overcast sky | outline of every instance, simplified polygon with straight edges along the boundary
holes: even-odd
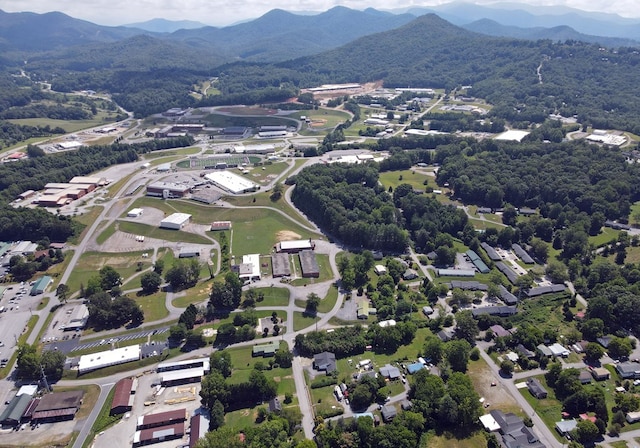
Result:
[[[154,18],[163,18],[173,20],[195,20],[209,25],[222,26],[227,25],[243,20],[256,18],[277,7],[291,12],[302,11],[324,11],[338,5],[360,10],[370,7],[383,10],[410,7],[426,7],[450,2],[450,0],[0,0],[0,9],[9,12],[28,11],[42,13],[52,11],[61,11],[73,17],[104,25],[118,25],[144,21]],[[616,13],[624,17],[640,17],[639,0],[512,0],[511,3],[525,3],[531,5],[562,5],[590,11]],[[495,0],[467,0],[479,4],[495,3]]]

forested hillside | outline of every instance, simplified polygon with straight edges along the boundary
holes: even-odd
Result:
[[[443,162],[437,178],[439,184],[449,183],[456,195],[466,203],[473,203],[491,207],[501,207],[505,202],[520,207],[540,208],[544,211],[554,204],[574,207],[578,213],[583,212],[589,215],[599,212],[610,220],[628,216],[631,204],[640,198],[640,187],[636,181],[640,175],[640,170],[637,165],[627,163],[622,155],[610,149],[581,142],[538,144],[540,143],[503,144],[493,141],[480,142],[463,149],[450,146],[445,154],[437,155]]]

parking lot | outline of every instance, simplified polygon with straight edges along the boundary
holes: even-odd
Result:
[[[32,314],[32,310],[36,309],[40,303],[42,295],[33,296],[29,295],[31,287],[28,283],[8,285],[0,301],[0,307],[2,307],[2,312],[0,312],[0,360],[11,358],[19,338],[26,329],[29,319]]]
[[[130,345],[125,342],[137,339],[151,336],[157,334],[163,334],[169,332],[169,326],[154,330],[146,330],[122,336],[101,339],[85,343],[81,343],[80,338],[80,333],[76,332],[69,332],[61,337],[62,339],[49,342],[44,345],[44,350],[58,350],[66,354],[71,354],[74,352],[96,348],[101,348],[105,350],[116,344],[120,346]]]

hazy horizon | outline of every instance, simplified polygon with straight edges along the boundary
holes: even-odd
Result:
[[[329,0],[314,1],[304,0],[299,1],[281,0],[274,2],[263,0],[246,0],[226,1],[213,7],[207,0],[182,0],[179,4],[162,0],[143,0],[134,2],[121,0],[87,0],[80,2],[73,0],[58,0],[53,7],[50,0],[0,0],[0,9],[9,12],[29,12],[42,13],[58,11],[78,19],[82,19],[101,25],[116,26],[142,22],[159,18],[175,21],[186,20],[195,21],[214,26],[226,26],[243,21],[255,19],[274,9],[281,9],[294,13],[319,13],[337,6],[344,6],[352,9],[363,10],[369,8],[384,10],[430,7],[451,3],[451,1],[429,0],[418,2],[411,0],[371,0],[365,3],[361,0],[345,0],[341,1]],[[636,0],[528,0],[497,2],[493,0],[475,0],[461,3],[472,3],[485,6],[507,3],[542,7],[547,6],[568,7],[590,12],[597,12],[615,14],[628,18],[640,18],[640,10]]]

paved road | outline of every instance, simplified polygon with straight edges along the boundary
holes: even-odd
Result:
[[[87,419],[83,423],[80,428],[80,432],[73,445],[73,448],[82,448],[85,440],[88,436],[93,426],[93,425],[106,401],[108,394],[115,383],[108,383],[104,384],[100,384],[100,393],[97,401]],[[91,421],[91,425],[87,423]]]

